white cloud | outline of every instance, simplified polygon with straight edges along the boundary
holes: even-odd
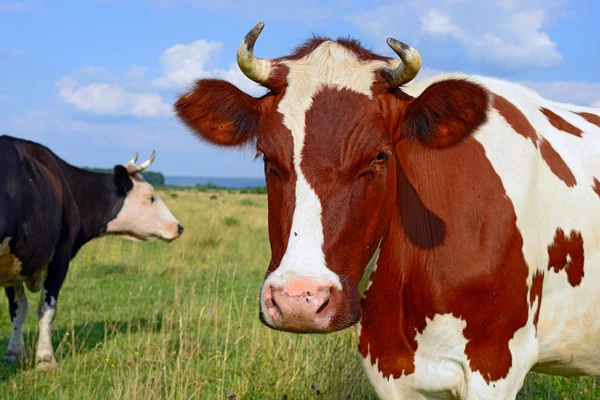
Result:
[[[152,117],[168,115],[171,113],[171,106],[163,102],[162,97],[155,93],[137,93],[129,92],[119,84],[97,83],[81,84],[69,77],[64,77],[56,83],[59,96],[63,101],[74,106],[79,110],[106,115],[131,115],[139,117]]]
[[[436,0],[424,1],[414,0],[399,7],[391,3],[377,8],[349,15],[345,18],[377,42],[383,43],[385,36],[393,36],[415,46],[436,39],[447,39],[461,46],[473,60],[505,69],[516,69],[528,67],[549,67],[561,63],[562,57],[555,43],[546,31],[554,16],[559,14],[565,2],[561,0],[551,0],[544,2],[537,0],[498,0],[494,1],[464,0]]]
[[[246,77],[239,69],[236,62],[232,62],[227,70],[211,67],[215,62],[221,51],[223,44],[219,42],[200,40],[194,42],[186,45],[182,44],[177,44],[163,51],[160,58],[164,73],[163,76],[153,80],[153,84],[162,89],[176,89],[180,90],[188,87],[197,79],[209,77],[221,78],[229,81],[243,90],[254,95],[262,95],[265,91],[263,88]]]
[[[160,59],[163,67],[164,75],[154,80],[153,83],[160,88],[179,88],[187,86],[195,79],[206,74],[207,65],[217,57],[222,48],[223,44],[219,42],[198,40],[188,45],[176,44],[162,52]]]
[[[439,13],[435,10],[430,10],[427,14],[422,16],[420,20],[423,29],[427,32],[434,35],[449,35],[460,40],[465,40],[462,30],[451,22],[450,17]]]
[[[64,102],[72,105],[78,110],[90,113],[115,116],[128,115],[139,117],[153,117],[171,115],[173,106],[164,102],[161,91],[181,91],[187,88],[197,79],[209,77],[221,78],[227,80],[242,90],[254,95],[262,95],[266,90],[243,75],[236,63],[232,62],[227,70],[214,67],[223,45],[221,42],[198,40],[189,44],[176,44],[163,51],[160,56],[163,74],[151,81],[147,79],[147,67],[133,65],[128,68],[114,71],[104,67],[86,66],[78,69],[56,82],[59,97]]]

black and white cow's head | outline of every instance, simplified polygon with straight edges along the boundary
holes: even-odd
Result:
[[[121,208],[115,218],[108,222],[106,233],[120,236],[130,240],[139,240],[146,241],[158,239],[166,241],[171,241],[179,237],[183,232],[183,226],[175,217],[150,184],[144,180],[141,172],[150,166],[155,158],[157,153],[153,152],[152,156],[146,161],[136,166],[137,154],[128,162],[124,165],[115,165],[113,180],[119,197],[123,199]]]

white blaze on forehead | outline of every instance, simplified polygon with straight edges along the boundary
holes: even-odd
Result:
[[[339,276],[327,268],[323,249],[324,237],[322,219],[322,205],[316,193],[309,183],[301,168],[302,156],[306,132],[305,117],[312,104],[313,98],[323,88],[346,89],[372,97],[371,87],[375,79],[375,72],[388,64],[383,61],[361,61],[348,49],[336,43],[328,41],[323,43],[302,59],[282,62],[289,68],[286,92],[278,107],[278,111],[283,115],[283,123],[292,132],[293,144],[294,167],[297,177],[295,194],[296,200],[288,246],[279,266],[270,276],[265,283],[263,291],[271,284],[280,285],[296,277],[306,277],[324,284],[331,283],[339,289],[343,288]]]

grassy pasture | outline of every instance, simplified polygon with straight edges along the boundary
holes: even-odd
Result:
[[[103,238],[87,244],[73,262],[59,300],[53,335],[59,370],[48,372],[35,371],[34,366],[34,348],[37,338],[36,306],[39,297],[29,293],[30,313],[25,328],[28,360],[20,367],[0,363],[0,399],[192,399],[370,399],[375,397],[362,371],[356,349],[357,338],[354,329],[330,335],[296,335],[272,331],[258,321],[258,296],[269,257],[266,215],[266,196],[219,191],[167,190],[160,194],[185,226],[185,233],[181,239],[169,245],[161,243],[133,243],[114,238]],[[528,377],[528,399],[600,399],[600,389],[595,387],[593,378],[568,379],[532,374]],[[1,295],[0,306],[4,313],[0,321],[0,351],[5,351],[11,329],[5,297]]]

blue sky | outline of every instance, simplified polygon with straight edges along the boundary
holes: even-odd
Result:
[[[0,0],[0,133],[41,141],[72,164],[107,167],[127,161],[136,150],[143,158],[156,148],[158,156],[153,168],[169,175],[189,175],[255,177],[262,176],[262,167],[251,152],[218,149],[196,140],[174,118],[171,107],[178,94],[183,92],[193,79],[209,76],[225,77],[253,95],[262,91],[240,73],[235,62],[236,48],[246,32],[261,20],[267,24],[256,46],[256,53],[261,57],[283,56],[313,33],[334,37],[351,35],[382,54],[394,55],[385,43],[385,37],[392,36],[417,48],[423,57],[422,77],[441,71],[458,71],[492,76],[522,82],[554,100],[600,106],[600,27],[600,2],[593,0],[475,0],[347,1],[215,0],[174,0],[22,1]]]

